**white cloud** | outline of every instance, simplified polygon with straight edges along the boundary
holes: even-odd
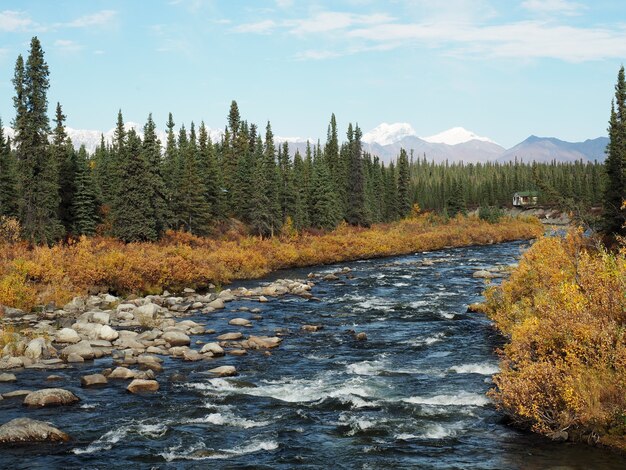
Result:
[[[579,14],[581,10],[585,8],[585,6],[579,3],[566,0],[526,0],[522,2],[522,7],[532,12],[539,13],[559,13],[569,15]]]
[[[87,15],[82,16],[68,23],[61,25],[74,28],[83,28],[97,26],[103,26],[110,23],[116,16],[117,12],[113,10],[102,10],[95,13]]]
[[[341,12],[320,12],[307,19],[286,21],[285,25],[290,27],[290,32],[294,34],[299,34],[303,35],[308,34],[322,33],[340,30],[344,30],[354,26],[363,25],[371,25],[389,22],[395,19],[387,14],[357,14]]]
[[[405,24],[391,23],[353,30],[347,36],[395,47],[399,47],[417,43],[422,43],[428,46],[445,48],[451,55],[466,54],[474,56],[485,56],[507,58],[550,58],[573,62],[624,57],[626,53],[626,29],[583,28],[535,21],[528,21],[490,26],[451,24]]]
[[[292,6],[293,6],[293,0],[276,0],[276,5],[280,8],[288,8]]]
[[[7,32],[14,32],[21,31],[25,30],[34,25],[33,21],[26,13],[17,11],[9,10],[0,11],[0,31]]]
[[[66,53],[71,53],[78,52],[84,49],[84,46],[75,42],[75,41],[64,39],[57,39],[53,44],[54,47],[60,51]]]
[[[271,20],[265,20],[261,21],[242,24],[234,28],[233,31],[239,33],[248,33],[263,34],[267,34],[273,31],[278,25],[275,21]]]

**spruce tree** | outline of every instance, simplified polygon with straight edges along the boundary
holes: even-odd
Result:
[[[0,216],[16,217],[18,213],[17,174],[14,155],[10,148],[10,139],[5,139],[2,121],[0,118]]]
[[[363,136],[360,129],[357,124],[353,132],[351,123],[350,124],[348,130],[349,162],[349,167],[347,185],[348,204],[346,215],[346,220],[350,225],[365,226],[369,226],[369,216],[367,213],[365,201],[365,177],[363,165],[361,137]]]
[[[20,55],[17,62],[13,82],[16,93],[14,100],[16,115],[14,123],[16,152],[18,161],[19,187],[20,198],[19,203],[19,214],[25,238],[35,243],[51,243],[61,238],[64,231],[58,215],[60,202],[58,166],[50,154],[48,135],[50,130],[47,112],[47,93],[49,86],[49,71],[40,42],[37,37],[33,37],[30,44],[30,51],[25,67]]]
[[[148,189],[150,203],[155,219],[155,227],[159,238],[166,229],[169,219],[171,218],[168,212],[167,197],[167,190],[163,176],[162,171],[163,164],[161,154],[161,143],[156,134],[156,125],[153,120],[152,114],[149,114],[147,121],[144,127],[143,153],[148,165],[149,175],[151,183]]]
[[[269,236],[273,234],[275,222],[270,200],[268,188],[269,187],[267,165],[268,161],[265,157],[262,139],[259,135],[255,144],[253,182],[253,192],[250,207],[250,225],[253,232],[261,236]]]
[[[607,233],[616,234],[622,234],[626,233],[624,226],[626,222],[626,210],[621,208],[626,198],[626,83],[623,65],[619,70],[617,83],[615,87],[615,97],[612,103],[608,132],[610,140],[607,149],[607,157],[605,161],[606,174],[607,178],[603,199],[604,217],[604,228]]]
[[[115,236],[126,242],[147,241],[155,241],[158,237],[155,214],[150,199],[150,192],[149,188],[152,183],[151,170],[142,150],[142,142],[135,130],[131,129],[125,134],[124,145],[120,148],[118,157],[120,178],[118,182],[118,190],[111,209],[113,218],[113,231]]]
[[[75,181],[77,165],[77,158],[76,153],[68,136],[65,130],[65,122],[66,116],[63,114],[61,104],[57,102],[54,121],[56,125],[53,131],[52,140],[50,147],[50,152],[51,158],[59,170],[59,192],[60,202],[59,217],[66,233],[70,233],[74,224],[72,208],[72,202],[74,197],[75,187]]]
[[[276,163],[276,150],[270,122],[268,121],[266,128],[266,132],[263,157],[264,161],[264,165],[263,170],[265,173],[266,186],[265,191],[269,206],[268,209],[271,220],[271,234],[276,233],[282,226],[281,208],[280,201],[280,185],[278,169]]]
[[[281,218],[282,222],[286,221],[288,217],[294,218],[294,212],[296,201],[296,192],[294,184],[293,166],[289,154],[289,150],[288,143],[285,141],[279,149],[278,161],[279,179],[280,185],[279,194],[281,210]]]
[[[335,228],[339,222],[340,218],[337,202],[332,182],[326,162],[322,155],[317,154],[313,161],[313,171],[311,183],[310,201],[311,207],[310,219],[313,227],[326,230],[331,230]]]
[[[209,233],[210,208],[205,198],[205,189],[199,168],[199,161],[197,141],[195,133],[195,127],[192,122],[190,129],[190,135],[188,140],[183,125],[179,134],[180,169],[180,182],[177,191],[177,198],[174,215],[178,227],[197,235],[205,235]]]
[[[98,208],[99,204],[94,176],[90,168],[87,152],[84,145],[81,145],[76,158],[76,171],[74,183],[75,189],[74,196],[72,202],[73,226],[71,230],[74,235],[86,235],[90,236],[95,234],[97,225],[99,221],[98,212]]]
[[[462,183],[459,181],[455,181],[452,185],[450,195],[448,199],[446,205],[446,209],[447,213],[451,218],[459,214],[465,215],[467,211],[465,198]]]
[[[398,202],[397,206],[400,217],[407,217],[411,211],[410,186],[409,163],[406,151],[402,148],[397,162],[398,180]]]
[[[293,222],[296,229],[301,230],[310,226],[309,210],[310,176],[307,171],[306,165],[297,149],[294,157],[293,172],[293,176],[295,192],[295,197],[293,215]]]

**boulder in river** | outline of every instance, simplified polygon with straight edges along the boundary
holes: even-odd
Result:
[[[144,392],[155,392],[159,390],[159,383],[155,380],[135,379],[128,385],[127,390],[134,394]]]
[[[122,380],[135,378],[135,372],[125,367],[117,367],[108,375],[108,379],[122,379]]]
[[[11,373],[1,373],[0,376],[0,382],[15,382],[17,379],[15,375]]]
[[[61,330],[57,331],[55,337],[55,341],[59,343],[66,343],[73,344],[77,343],[81,341],[81,339],[79,335],[74,329],[70,328],[62,328]]]
[[[237,372],[235,367],[226,365],[227,366],[222,366],[211,369],[209,372],[220,377],[225,377],[237,375]]]
[[[229,333],[226,333],[221,335],[217,337],[218,340],[223,341],[235,341],[243,338],[243,334],[240,332],[233,332]]]
[[[67,359],[71,354],[75,354],[81,357],[85,360],[89,360],[94,358],[94,352],[89,341],[83,340],[78,343],[68,346],[61,350],[60,354],[62,358]]]
[[[47,389],[43,389],[32,392],[25,397],[24,401],[24,405],[34,407],[58,406],[74,404],[80,400],[75,394],[68,390],[57,388],[49,388]]]
[[[171,330],[163,334],[161,338],[167,342],[172,346],[185,346],[189,345],[191,341],[189,337],[183,332],[179,330]]]
[[[104,375],[100,374],[92,374],[81,377],[81,387],[88,387],[105,385],[108,383],[107,379]]]
[[[324,328],[323,327],[322,325],[310,325],[306,324],[308,325],[304,325],[300,328],[304,331],[312,332],[316,332]]]
[[[224,309],[225,307],[224,300],[223,300],[219,298],[215,300],[209,303],[208,302],[208,307],[210,307],[217,310],[220,309]]]
[[[66,442],[70,440],[70,436],[56,428],[49,423],[28,418],[16,418],[0,426],[0,443],[16,443],[39,442]]]
[[[233,318],[228,322],[230,325],[237,326],[251,327],[252,325],[250,321],[250,320],[242,318]]]
[[[204,354],[210,352],[215,356],[223,356],[224,354],[224,350],[218,343],[214,342],[209,342],[211,343],[206,343],[202,348],[200,352],[202,354]]]

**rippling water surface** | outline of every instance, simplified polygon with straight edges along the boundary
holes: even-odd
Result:
[[[520,242],[494,246],[464,248],[346,264],[353,269],[354,279],[334,283],[320,281],[313,291],[323,301],[317,302],[289,296],[261,305],[263,318],[243,333],[273,335],[277,328],[289,329],[280,348],[273,350],[271,357],[255,351],[243,357],[227,356],[214,361],[189,363],[166,358],[164,371],[158,378],[162,389],[154,395],[136,396],[126,393],[125,382],[115,382],[102,389],[80,389],[78,377],[110,366],[110,358],[85,365],[77,370],[61,370],[64,381],[57,385],[73,390],[83,399],[79,406],[56,409],[26,410],[8,400],[0,401],[1,422],[24,416],[51,421],[74,438],[70,445],[4,448],[0,454],[0,468],[322,468],[597,469],[626,468],[623,457],[593,448],[555,443],[509,428],[485,395],[499,366],[493,351],[502,341],[482,315],[465,313],[467,304],[479,300],[484,281],[470,277],[474,270],[495,264],[512,263],[519,254]],[[225,311],[190,318],[222,333],[238,329],[226,324],[231,317],[248,317],[249,313],[229,311],[242,306],[259,307],[257,302],[235,302]],[[45,372],[27,371],[19,374],[19,388],[41,388]],[[212,378],[204,372],[212,366],[234,364],[240,373],[236,378]],[[277,273],[274,277],[304,278],[308,269]],[[325,328],[314,333],[300,331],[302,324],[322,324]],[[167,379],[174,372],[186,374],[186,382],[174,382]],[[349,331],[365,332],[369,340],[358,343]],[[210,342],[214,335],[191,337]],[[436,261],[431,266],[420,266],[422,260]],[[339,267],[323,267],[329,273]],[[259,282],[241,283],[252,287]],[[2,385],[1,392],[11,387]]]

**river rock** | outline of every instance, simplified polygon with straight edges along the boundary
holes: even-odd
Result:
[[[135,378],[135,372],[125,367],[117,367],[108,375],[108,379],[119,379],[124,380],[131,379]]]
[[[41,358],[46,350],[46,343],[44,338],[35,338],[29,342],[24,353],[24,356],[35,361]]]
[[[183,359],[186,361],[198,361],[206,358],[196,350],[188,349],[183,354]]]
[[[81,339],[79,335],[74,329],[70,328],[63,328],[57,332],[55,336],[55,341],[59,343],[66,343],[73,344],[77,343],[81,341]]]
[[[220,298],[217,299],[208,303],[208,307],[210,307],[217,310],[220,309],[224,309],[225,307],[224,300],[223,300]]]
[[[15,375],[11,373],[1,373],[0,376],[0,383],[7,382],[15,382],[17,379]]]
[[[103,325],[99,333],[99,338],[103,340],[109,341],[113,341],[117,339],[119,337],[119,333],[108,325]]]
[[[138,321],[143,321],[148,322],[152,320],[156,319],[158,313],[160,308],[157,304],[153,303],[148,303],[138,307],[133,312]]]
[[[228,354],[234,356],[243,356],[247,354],[247,351],[244,349],[233,349],[228,351]]]
[[[110,321],[110,315],[108,312],[100,311],[94,311],[92,315],[92,322],[104,325],[108,325]]]
[[[367,340],[367,334],[364,332],[360,332],[355,335],[355,339],[358,341],[363,341]]]
[[[240,332],[232,332],[230,333],[226,333],[219,336],[216,338],[220,341],[235,341],[243,338],[243,334]]]
[[[68,346],[61,350],[60,355],[63,358],[67,360],[68,357],[73,354],[77,355],[81,357],[85,360],[90,360],[94,358],[94,351],[90,344],[88,340],[83,340],[78,343]]]
[[[200,352],[200,353],[204,354],[210,352],[215,356],[223,356],[224,354],[224,350],[218,343],[214,342],[209,342],[211,343],[206,343],[202,348]]]
[[[240,318],[233,318],[228,322],[230,325],[237,326],[251,327],[252,323],[248,319]]]
[[[66,361],[68,363],[81,363],[85,362],[84,358],[78,354],[76,353],[71,353],[67,356]]]
[[[209,372],[220,377],[225,377],[238,375],[235,367],[234,366],[230,366],[226,365],[228,366],[222,366],[214,368],[208,371]]]
[[[100,374],[92,374],[81,377],[81,387],[89,387],[94,386],[105,385],[108,383],[107,379],[104,375]]]
[[[172,346],[188,346],[191,342],[190,338],[186,334],[179,330],[172,330],[166,332],[162,335],[162,339],[169,343]]]
[[[27,395],[24,400],[24,405],[34,407],[58,406],[65,405],[70,405],[81,400],[73,393],[71,391],[59,388],[50,388],[48,389],[43,389],[35,391]]]
[[[304,331],[312,332],[316,332],[324,328],[323,327],[322,325],[304,325],[300,328]]]
[[[128,385],[127,390],[132,394],[144,392],[155,392],[159,390],[159,383],[155,380],[135,379]]]
[[[70,440],[70,436],[56,428],[49,423],[28,418],[16,418],[0,426],[0,443],[15,443],[38,442],[66,442]]]
[[[473,273],[472,277],[475,278],[492,279],[498,277],[498,275],[494,273],[490,272],[486,270],[478,270]]]
[[[246,349],[269,349],[274,348],[279,346],[282,340],[281,338],[277,337],[259,336],[255,336],[251,335],[247,340],[241,342],[241,346]]]

